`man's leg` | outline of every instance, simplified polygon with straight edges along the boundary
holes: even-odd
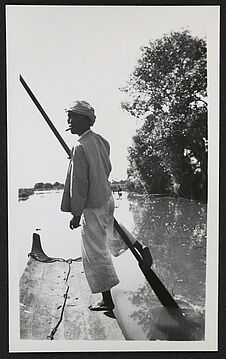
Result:
[[[119,280],[114,267],[111,256],[108,249],[106,241],[106,233],[105,229],[107,221],[105,218],[106,216],[106,206],[103,206],[103,208],[97,209],[88,209],[84,210],[84,219],[82,225],[82,241],[81,245],[82,249],[82,255],[83,265],[86,277],[92,293],[102,293],[111,289],[111,288],[119,283]]]

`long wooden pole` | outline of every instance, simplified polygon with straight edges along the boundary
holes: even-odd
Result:
[[[114,225],[119,234],[124,241],[130,249],[133,254],[137,260],[139,264],[140,268],[148,282],[151,286],[153,290],[163,306],[170,308],[175,308],[179,309],[179,307],[175,300],[173,298],[160,280],[154,272],[150,267],[146,268],[143,264],[143,259],[131,242],[123,229],[119,224],[115,218],[114,221]]]
[[[51,129],[67,153],[70,158],[71,153],[70,149],[65,142],[57,130],[48,116],[31,90],[21,75],[19,77],[21,83],[36,106],[40,112]]]
[[[151,268],[145,268],[143,264],[143,259],[140,253],[136,250],[125,232],[114,217],[114,225],[117,231],[121,237],[127,245],[135,257],[139,264],[140,268],[148,282],[151,286],[156,295],[162,304],[162,305],[166,307],[179,309],[179,306],[164,286],[163,284]],[[65,150],[69,157],[70,157],[71,152],[69,148],[55,127],[38,101],[25,81],[21,75],[19,78],[21,83],[36,106],[61,144]]]

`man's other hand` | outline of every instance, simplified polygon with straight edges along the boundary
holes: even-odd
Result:
[[[81,216],[73,216],[73,217],[70,222],[69,225],[70,229],[72,229],[72,230],[79,227],[80,226],[80,222]]]

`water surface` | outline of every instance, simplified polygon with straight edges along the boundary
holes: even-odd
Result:
[[[145,245],[149,247],[154,261],[152,268],[183,310],[189,323],[185,333],[175,329],[175,324],[171,329],[169,318],[160,305],[150,286],[139,271],[135,269],[136,263],[127,255],[127,263],[123,262],[123,257],[114,259],[122,280],[119,286],[124,290],[124,295],[119,295],[120,300],[117,304],[123,307],[118,311],[126,310],[133,320],[129,321],[126,330],[132,338],[136,337],[138,325],[142,330],[139,335],[140,339],[179,340],[203,340],[205,324],[205,293],[206,271],[206,203],[179,198],[172,198],[152,196],[146,199],[141,196],[134,196],[126,200],[122,206],[126,214],[126,207],[133,225],[130,229],[136,238]],[[120,204],[116,215],[120,217]],[[162,329],[158,330],[160,321]],[[125,298],[124,308],[122,303]]]
[[[206,258],[206,204],[196,201],[179,198],[155,197],[129,196],[124,191],[122,197],[118,198],[118,193],[114,194],[115,202],[115,217],[120,222],[135,236],[138,241],[149,247],[154,261],[153,269],[168,290],[178,302],[189,314],[195,321],[196,325],[193,331],[196,340],[203,339],[204,333]],[[17,220],[19,247],[20,276],[22,274],[27,262],[27,254],[31,251],[32,233],[37,230],[41,237],[43,249],[49,257],[76,258],[81,255],[80,245],[81,241],[81,228],[73,231],[69,229],[70,214],[61,212],[60,207],[62,191],[51,191],[35,194],[24,201],[19,201]],[[113,259],[118,274],[121,282],[118,287],[128,291],[130,303],[137,309],[133,312],[134,323],[140,323],[148,338],[153,334],[150,324],[150,318],[153,318],[153,309],[156,305],[156,312],[159,317],[159,302],[138,267],[136,261],[131,253],[128,251],[119,257]]]

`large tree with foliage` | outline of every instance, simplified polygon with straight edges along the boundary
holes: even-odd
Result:
[[[175,192],[180,195],[196,198],[205,198],[206,194],[207,133],[207,71],[206,44],[205,40],[193,36],[187,31],[173,32],[158,39],[141,48],[141,56],[126,86],[122,90],[128,94],[128,101],[121,106],[135,116],[143,119],[143,125],[137,132],[133,139],[133,144],[129,151],[129,157],[130,163],[129,176],[131,180],[134,174],[138,172],[141,181],[149,193],[158,192],[164,193]]]

